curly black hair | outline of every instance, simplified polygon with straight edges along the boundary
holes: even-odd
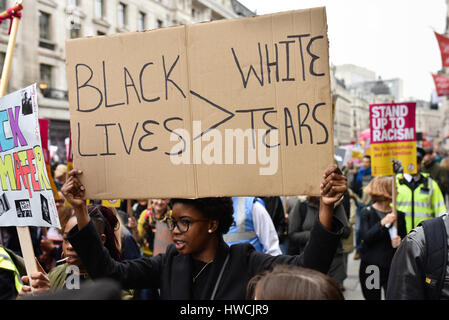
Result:
[[[207,218],[214,220],[218,220],[219,223],[216,232],[219,234],[226,234],[234,221],[233,216],[234,211],[233,206],[233,202],[231,197],[211,197],[207,198],[190,199],[178,198],[172,198],[170,201],[171,208],[176,203],[188,204],[193,206],[203,214]]]
[[[119,222],[117,218],[114,214],[112,210],[107,207],[99,205],[88,205],[88,213],[91,219],[95,225],[97,230],[99,234],[105,234],[106,238],[106,241],[104,245],[109,251],[112,258],[118,261],[122,260],[120,252],[118,248],[118,241],[113,231],[120,227]]]

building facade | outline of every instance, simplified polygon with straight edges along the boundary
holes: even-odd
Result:
[[[67,87],[65,67],[65,41],[74,38],[106,35],[124,32],[140,31],[199,22],[255,15],[236,0],[34,0],[25,1],[18,32],[7,92],[13,92],[34,83],[38,83],[39,118],[50,119],[50,144],[58,147],[58,155],[65,160],[65,140],[69,135],[69,106],[67,98]],[[9,21],[5,21],[0,27],[0,62],[2,66],[8,42]],[[0,12],[14,5],[14,0],[0,0]]]

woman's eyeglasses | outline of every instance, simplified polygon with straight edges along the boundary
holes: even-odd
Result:
[[[184,233],[188,231],[191,224],[195,222],[205,221],[209,221],[209,219],[196,219],[198,220],[187,218],[182,218],[178,220],[176,220],[171,217],[166,219],[166,222],[170,231],[173,231],[175,227],[177,227],[179,231],[179,232]]]

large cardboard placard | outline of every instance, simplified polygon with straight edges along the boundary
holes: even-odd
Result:
[[[41,138],[38,117],[38,110],[36,84],[0,98],[0,142],[0,226],[39,226],[48,227],[53,226],[60,229],[60,225],[51,185],[46,169],[45,157],[41,142]]]
[[[315,8],[254,17],[226,20],[140,32],[70,40],[66,43],[67,69],[74,165],[85,172],[82,177],[89,199],[192,197],[252,195],[264,196],[279,195],[319,195],[319,187],[323,171],[333,163],[333,130],[330,89],[328,44],[325,8]]]
[[[370,105],[371,152],[371,157],[372,175],[377,176],[394,175],[393,168],[392,159],[400,161],[403,167],[405,173],[413,174],[417,172],[416,161],[416,151],[417,147],[416,142],[415,115],[416,103],[402,103],[380,104]]]

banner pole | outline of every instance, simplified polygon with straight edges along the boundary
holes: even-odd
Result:
[[[15,16],[12,21],[11,30],[10,34],[2,73],[0,83],[0,97],[5,96],[11,68],[12,61],[16,40],[20,18]],[[23,227],[18,226],[16,228],[18,234],[19,240],[20,245],[26,268],[27,274],[30,280],[30,274],[38,271],[38,268],[36,262],[31,238],[28,226]],[[18,1],[18,5],[12,9],[15,10],[22,9],[22,1]],[[32,291],[34,289],[31,287]]]
[[[397,218],[398,218],[397,214],[396,201],[397,196],[396,181],[396,174],[393,174],[392,189],[392,198],[393,214],[394,214],[396,218],[394,222],[394,225],[397,229],[397,222],[398,224]]]
[[[11,32],[10,36],[5,57],[5,61],[1,77],[0,86],[0,97],[2,97],[6,94],[6,90],[9,78],[12,60],[18,29],[20,19],[15,16],[12,22]]]

